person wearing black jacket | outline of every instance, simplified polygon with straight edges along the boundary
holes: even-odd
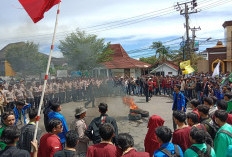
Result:
[[[92,140],[94,144],[100,143],[101,142],[101,138],[99,133],[99,129],[103,124],[108,123],[112,124],[114,128],[115,132],[115,137],[114,137],[112,142],[117,145],[118,129],[116,121],[113,117],[108,116],[106,113],[108,110],[108,105],[104,103],[100,103],[98,107],[99,108],[99,112],[101,113],[100,117],[94,118],[88,127],[86,131],[86,134],[90,140]]]
[[[144,94],[146,98],[146,102],[149,102],[149,87],[148,80],[146,77],[146,80],[144,82]]]
[[[197,95],[198,100],[201,102],[201,94],[202,88],[202,84],[199,77],[197,77],[196,80],[196,88],[195,88]]]

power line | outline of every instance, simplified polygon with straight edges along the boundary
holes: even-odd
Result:
[[[95,27],[102,25],[106,25],[105,24],[101,24],[93,26],[85,27],[87,28],[95,28],[91,30],[90,31],[91,33],[95,33],[109,30],[137,23],[147,20],[153,19],[158,17],[166,15],[171,13],[171,10],[170,12],[166,12],[165,10],[169,11],[168,10],[168,8],[172,8],[170,7],[156,11],[147,13],[139,15],[129,18],[111,22],[108,22],[109,25],[102,28],[100,28],[96,29]],[[41,34],[15,38],[16,37],[5,39],[0,39],[0,41],[6,41],[14,39],[21,40],[25,39],[30,40],[27,38],[33,38],[33,40],[38,41],[42,40],[39,38],[45,38],[50,39],[50,35],[53,33],[48,33],[50,34]],[[203,7],[199,9],[206,10],[229,2],[231,2],[227,0],[217,1],[213,2],[209,0],[205,1],[202,1],[205,3],[200,3],[200,5],[205,4],[204,7]],[[57,35],[57,40],[63,39],[64,36],[69,35],[64,33],[70,33],[74,31],[64,31],[62,32],[58,32]],[[152,13],[159,12],[159,11],[163,11],[163,14],[157,14],[151,15]],[[135,19],[132,21],[125,21],[128,19]],[[119,23],[116,25],[117,22],[122,22],[124,23]],[[138,19],[134,18],[136,17],[140,17]],[[110,25],[110,23],[112,23],[115,25]],[[212,2],[210,3],[208,5],[208,2]],[[145,15],[150,15],[148,16],[143,16]],[[37,36],[36,37],[36,38],[33,37]],[[157,16],[154,16],[155,15]]]

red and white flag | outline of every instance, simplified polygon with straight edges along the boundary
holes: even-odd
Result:
[[[61,0],[19,0],[19,1],[26,11],[33,21],[35,23],[39,21],[44,17],[44,13],[48,11],[50,9],[55,5],[61,2],[59,1]]]

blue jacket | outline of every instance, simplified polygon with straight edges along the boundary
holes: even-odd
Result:
[[[184,107],[184,111],[183,109],[184,113],[186,111],[185,102],[185,96],[180,92],[179,91],[178,95],[175,93],[177,92],[174,92],[173,99],[173,105],[172,110],[174,110],[174,105],[176,97],[177,96],[177,110],[179,111],[183,108],[181,107]]]
[[[162,144],[160,148],[165,148],[171,152],[173,155],[175,152],[175,148],[173,143],[165,143],[163,144]],[[168,156],[159,150],[158,150],[154,152],[154,157],[168,157]],[[183,155],[184,157],[183,152],[179,146],[177,145],[179,149],[180,156],[183,157]]]
[[[24,120],[24,124],[26,124],[25,111],[27,109],[32,105],[30,104],[25,105],[22,109],[22,113]],[[17,107],[15,106],[13,110],[15,115],[15,123],[16,125],[19,117],[19,113]]]
[[[65,142],[65,135],[68,131],[68,129],[66,121],[63,115],[57,112],[52,111],[52,112],[49,113],[48,116],[49,119],[57,118],[61,120],[63,127],[63,132],[58,134],[59,137],[62,144],[66,143]]]
[[[215,89],[214,94],[217,98],[218,101],[224,99],[224,96],[221,89]]]

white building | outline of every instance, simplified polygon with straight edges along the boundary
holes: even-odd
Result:
[[[158,76],[162,75],[165,76],[169,75],[170,76],[174,76],[178,75],[178,71],[179,67],[173,63],[169,61],[166,61],[162,63],[158,63],[158,66],[149,73],[154,74]]]

